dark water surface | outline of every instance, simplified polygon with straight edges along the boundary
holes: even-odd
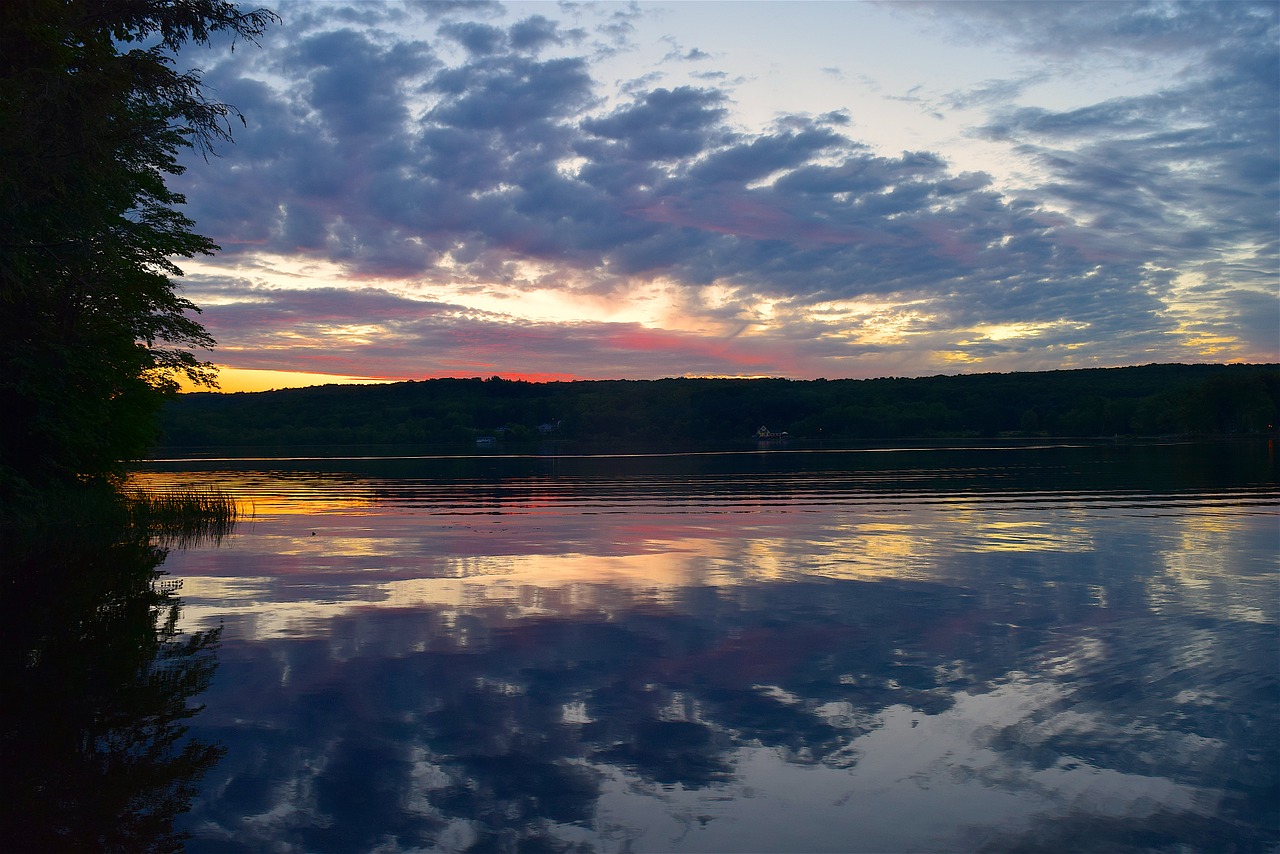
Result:
[[[1273,448],[1259,444],[1129,446],[606,457],[223,460],[150,463],[135,479],[149,488],[219,485],[253,510],[227,540],[171,553],[164,567],[181,583],[184,629],[223,628],[218,669],[191,734],[226,748],[182,822],[192,852],[493,851],[1275,851],[1280,843],[1280,490]]]

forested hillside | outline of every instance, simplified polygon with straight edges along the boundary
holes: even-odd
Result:
[[[1280,365],[1181,365],[1173,364],[1107,369],[867,380],[683,379],[533,383],[500,379],[440,379],[370,386],[327,386],[256,393],[183,395],[172,401],[164,414],[162,444],[170,447],[406,443],[471,443],[484,436],[509,444],[556,439],[605,444],[743,444],[762,426],[806,444],[884,440],[1013,436],[1134,436],[1247,434],[1274,430],[1280,408]]]

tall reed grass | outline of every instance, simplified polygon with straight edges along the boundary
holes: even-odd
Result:
[[[45,543],[71,538],[106,542],[123,541],[138,537],[152,538],[160,547],[184,547],[202,541],[218,541],[228,534],[245,514],[235,498],[218,489],[175,489],[154,492],[100,480],[40,489],[31,489],[0,499],[0,558],[9,553],[37,550]]]
[[[219,541],[231,532],[242,515],[241,508],[235,499],[217,488],[197,490],[168,490],[160,492],[150,492],[138,489],[125,490],[122,495],[131,526],[155,536],[161,545],[181,547],[200,541]]]

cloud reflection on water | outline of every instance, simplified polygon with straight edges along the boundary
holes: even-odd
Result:
[[[187,619],[226,622],[223,663],[200,726],[230,747],[193,814],[194,852],[240,845],[288,850],[541,849],[628,850],[1145,850],[1182,845],[1263,850],[1277,841],[1273,793],[1279,756],[1274,487],[1232,487],[1209,493],[1025,491],[836,494],[836,489],[738,493],[704,482],[679,501],[659,501],[660,484],[615,482],[595,505],[588,489],[544,493],[535,513],[521,484],[417,484],[425,493],[373,478],[346,488],[390,496],[360,504],[360,515],[291,513],[283,500],[221,547],[175,554],[169,569],[186,580]],[[499,496],[497,517],[464,512]],[[255,483],[287,491],[291,475]]]

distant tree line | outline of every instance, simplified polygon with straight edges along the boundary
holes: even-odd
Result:
[[[1257,434],[1275,430],[1280,409],[1280,365],[1194,365],[1164,364],[1125,368],[863,380],[705,379],[618,380],[535,383],[498,378],[441,379],[368,386],[326,386],[255,393],[182,395],[169,402],[162,418],[162,445],[177,447],[271,445],[469,443],[488,437],[507,446],[556,440],[605,445],[649,446],[746,444],[761,426],[807,445],[880,440],[1056,436],[1069,437]]]

